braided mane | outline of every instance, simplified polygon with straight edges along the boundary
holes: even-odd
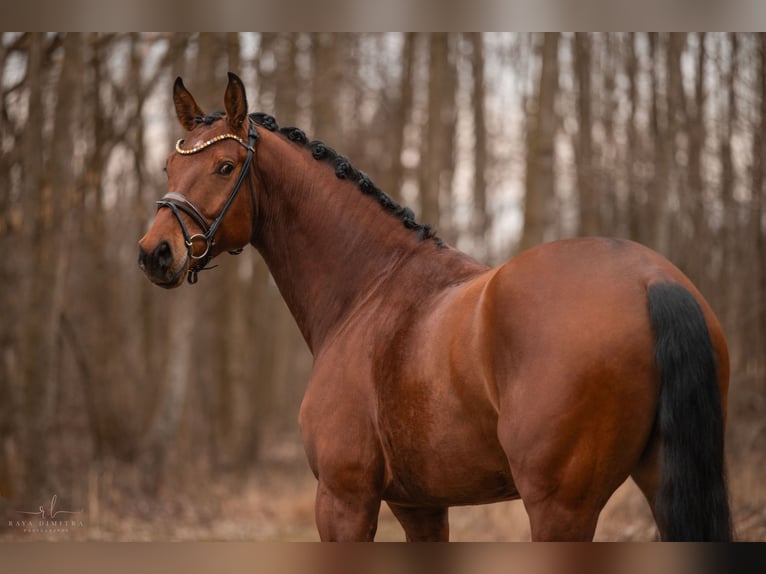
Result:
[[[375,185],[366,173],[358,170],[352,165],[348,158],[338,153],[323,142],[318,140],[309,141],[304,131],[295,127],[289,127],[279,128],[276,120],[273,116],[263,113],[252,113],[248,115],[255,124],[268,130],[279,134],[294,143],[310,150],[314,159],[318,161],[322,161],[333,167],[336,177],[354,182],[363,194],[373,197],[383,209],[400,219],[406,228],[416,232],[421,240],[433,239],[438,247],[444,247],[444,241],[436,235],[436,231],[433,227],[417,222],[413,211],[409,208],[401,205]],[[224,116],[224,112],[215,112],[208,115],[198,117],[196,122],[211,125]]]

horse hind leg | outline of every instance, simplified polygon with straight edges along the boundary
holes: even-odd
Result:
[[[321,541],[373,541],[376,534],[380,504],[380,499],[374,490],[363,488],[338,488],[337,485],[328,484],[320,480],[318,485],[315,508],[317,526]]]
[[[642,457],[637,466],[631,474],[631,478],[645,497],[654,518],[657,529],[657,538],[661,539],[664,537],[658,521],[655,506],[655,500],[659,485],[660,476],[659,473],[659,438],[657,433],[655,432],[650,440],[645,452]]]
[[[449,541],[448,507],[418,507],[404,506],[389,502],[388,506],[403,528],[408,542],[441,541]]]
[[[576,500],[554,494],[546,498],[535,501],[524,500],[524,504],[529,518],[531,533],[532,541],[591,541],[594,536],[597,522],[603,504],[597,504],[589,500]]]
[[[529,425],[521,430],[511,425],[512,417],[500,417],[499,438],[508,458],[518,492],[527,512],[533,541],[589,541],[593,539],[601,510],[616,489],[629,476],[629,469],[623,463],[613,469],[599,461],[611,460],[609,454],[616,451],[612,443],[600,443],[593,432],[584,430],[576,425],[540,425],[532,429]],[[534,443],[538,446],[532,450],[524,446]],[[553,414],[539,420],[555,420]]]

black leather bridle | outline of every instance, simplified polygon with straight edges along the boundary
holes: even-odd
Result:
[[[238,193],[251,167],[258,135],[253,119],[249,118],[247,142],[233,133],[222,134],[186,150],[180,147],[184,140],[180,139],[176,144],[176,151],[182,155],[189,155],[197,153],[211,145],[225,139],[233,139],[247,149],[247,156],[232,190],[219,214],[208,227],[207,219],[196,206],[183,195],[175,192],[169,192],[156,202],[159,209],[166,207],[170,209],[180,224],[188,254],[193,263],[189,269],[187,279],[190,284],[195,284],[198,279],[198,273],[205,269],[212,257],[212,249],[215,244],[215,235],[222,221]],[[190,234],[181,214],[185,212],[203,233]],[[205,244],[205,251],[200,255],[195,255],[193,247],[195,240],[202,240]],[[254,212],[256,207],[252,179],[248,179]],[[242,248],[228,252],[232,254],[242,253]]]

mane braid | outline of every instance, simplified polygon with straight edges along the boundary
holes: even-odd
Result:
[[[209,114],[203,116],[199,115],[195,117],[195,122],[198,124],[203,124],[209,126],[221,119],[225,116],[225,111],[216,111]]]
[[[317,140],[309,141],[305,133],[301,129],[294,127],[279,128],[277,121],[273,116],[263,113],[251,113],[250,117],[256,125],[261,126],[270,131],[278,133],[290,141],[310,150],[314,159],[327,163],[333,167],[336,176],[340,179],[347,179],[357,184],[361,192],[372,197],[387,211],[399,218],[407,229],[417,231],[420,240],[433,239],[439,249],[445,246],[442,239],[438,237],[434,228],[417,222],[413,211],[409,208],[400,205],[384,192],[375,186],[367,174],[356,169],[347,157],[341,155],[321,141]]]

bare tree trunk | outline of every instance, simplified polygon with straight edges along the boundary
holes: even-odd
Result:
[[[19,320],[24,308],[12,295],[23,292],[23,257],[19,250],[11,247],[23,242],[23,231],[20,227],[21,208],[12,198],[14,189],[18,190],[19,184],[13,185],[10,168],[20,161],[16,153],[5,152],[0,155],[0,252],[5,254],[4,264],[0,268],[0,365],[0,396],[5,397],[0,403],[0,500],[13,496],[20,485],[16,480],[14,468],[19,465],[14,452],[19,446],[20,421],[22,381],[19,376]],[[6,137],[13,137],[15,150],[20,136],[15,133],[6,104],[6,89],[3,85],[0,94],[0,129]],[[4,42],[0,42],[0,72],[5,72],[8,53]]]
[[[298,46],[298,33],[281,33],[278,38],[276,49],[276,68],[281,71],[276,78],[276,95],[274,103],[274,114],[281,126],[296,125],[298,114],[298,101],[299,91],[297,62]]]
[[[575,33],[574,38],[574,65],[578,91],[577,92],[578,128],[575,150],[575,158],[577,186],[577,192],[579,199],[579,234],[585,236],[596,235],[599,231],[599,211],[600,207],[597,195],[597,191],[593,177],[593,156],[591,131],[592,123],[591,102],[592,98],[591,83],[591,74],[592,70],[591,61],[592,42],[590,33]]]
[[[28,72],[30,117],[39,119],[26,130],[27,158],[26,170],[28,201],[26,214],[32,252],[32,266],[28,269],[30,282],[28,290],[29,301],[26,316],[26,330],[22,355],[25,362],[25,417],[26,439],[23,452],[25,460],[25,494],[32,498],[44,496],[50,478],[46,470],[48,459],[48,430],[53,422],[59,363],[58,335],[62,309],[65,303],[65,274],[68,269],[69,249],[74,231],[73,222],[69,209],[75,181],[71,170],[71,151],[74,146],[74,119],[80,99],[83,65],[81,37],[77,34],[68,34],[64,40],[64,55],[59,79],[51,142],[46,165],[42,160],[45,150],[42,135],[44,111],[42,95],[46,76],[43,70],[45,37],[34,33],[30,38]]]
[[[596,172],[597,176],[594,180],[596,192],[596,232],[605,235],[614,235],[618,232],[619,204],[616,189],[616,172],[614,168],[619,162],[616,129],[618,118],[619,95],[617,93],[617,65],[616,60],[617,48],[614,33],[599,34],[602,39],[602,60],[601,65],[603,77],[603,84],[601,120],[604,134],[604,143],[600,148],[596,162]]]
[[[681,204],[689,219],[689,235],[684,243],[689,257],[689,271],[697,280],[699,288],[705,293],[711,285],[711,279],[708,275],[706,266],[711,252],[717,248],[716,244],[711,240],[706,218],[705,201],[705,182],[703,174],[703,154],[707,136],[705,126],[705,65],[707,57],[705,42],[706,38],[705,33],[700,33],[696,65],[695,86],[693,97],[686,107],[686,130],[688,138],[688,185],[685,189],[685,195],[682,199]]]
[[[484,56],[483,37],[481,33],[469,33],[468,37],[471,47],[471,59],[473,74],[473,103],[474,147],[473,209],[474,213],[472,233],[476,242],[486,251],[488,234],[492,223],[487,201],[487,172],[488,168],[487,153],[487,132],[485,111],[486,105],[486,90],[484,69],[485,65]]]
[[[458,88],[456,53],[456,35],[447,35],[445,66],[445,85],[441,95],[442,99],[440,115],[443,129],[442,145],[439,156],[439,188],[440,202],[444,207],[440,215],[441,234],[449,243],[456,244],[458,239],[458,230],[455,225],[453,214],[455,210],[453,192],[453,188],[455,157],[455,146],[457,122],[457,105],[456,101]]]
[[[105,114],[101,101],[100,90],[102,79],[104,43],[97,33],[86,36],[90,54],[88,64],[92,81],[84,87],[83,94],[84,107],[83,114],[84,124],[88,129],[86,138],[89,142],[81,185],[82,189],[77,198],[78,208],[88,214],[83,230],[82,251],[95,267],[101,269],[106,267],[105,255],[100,243],[104,226],[101,200],[103,172],[105,168],[107,149],[111,144],[111,131],[105,120]],[[99,378],[97,373],[93,377],[81,374],[81,387],[84,393],[88,422],[96,462],[102,457],[107,449],[108,438],[105,426],[111,414],[107,400],[108,392],[102,385],[93,384],[93,378]],[[86,348],[91,348],[91,341],[95,338],[91,332],[78,339],[75,327],[70,324],[75,321],[68,315],[64,320],[64,333],[69,340],[71,352],[77,357],[86,355],[74,341],[81,341]],[[77,283],[72,287],[101,309],[105,308],[103,290],[91,282]],[[92,347],[97,355],[107,355],[106,337],[100,337]],[[80,369],[88,370],[89,364],[79,362]]]
[[[390,174],[387,178],[391,185],[384,186],[384,190],[388,193],[397,201],[402,201],[402,189],[404,182],[404,166],[402,162],[402,155],[405,144],[405,134],[407,130],[412,112],[413,98],[415,47],[415,33],[409,32],[404,34],[404,45],[402,49],[402,64],[399,88],[399,97],[393,119],[393,142],[391,156],[391,167]]]
[[[661,103],[660,82],[658,69],[660,53],[660,39],[657,33],[649,33],[649,39],[651,75],[650,139],[653,143],[654,147],[653,165],[654,169],[648,201],[648,220],[652,226],[652,230],[650,246],[668,256],[670,238],[668,204],[668,197],[671,192],[669,173],[669,153],[672,148],[670,138],[667,134],[669,130],[666,126],[660,107]]]
[[[420,218],[424,223],[438,227],[444,227],[447,209],[442,209],[445,203],[451,202],[452,161],[455,121],[455,80],[449,52],[449,41],[447,33],[431,33],[429,37],[428,48],[429,58],[427,122],[419,174],[420,208]],[[446,237],[448,241],[454,241],[453,237]]]
[[[341,133],[339,122],[338,95],[343,88],[343,69],[341,65],[341,59],[340,48],[341,36],[334,34],[316,33],[312,35],[313,45],[313,61],[314,65],[313,76],[313,121],[314,138],[322,139],[334,147],[339,145],[338,143]]]
[[[666,148],[671,162],[671,170],[669,174],[669,187],[666,191],[666,197],[674,199],[678,204],[686,200],[688,185],[688,166],[679,164],[679,150],[685,147],[688,154],[688,138],[681,138],[687,126],[687,103],[683,85],[682,58],[686,45],[687,37],[685,33],[670,33],[668,37],[665,63],[667,88],[666,98],[667,112]],[[666,254],[683,267],[687,256],[682,246],[690,234],[689,222],[682,210],[673,215],[671,202],[666,201],[660,215],[665,219],[668,233]]]
[[[248,374],[248,386],[249,392],[248,401],[250,420],[250,430],[247,434],[247,441],[244,447],[243,454],[251,464],[255,464],[260,457],[262,436],[268,422],[268,418],[274,411],[274,386],[271,381],[269,365],[273,354],[272,343],[275,337],[271,330],[273,326],[269,314],[272,307],[272,299],[269,292],[270,282],[270,274],[264,262],[259,258],[254,266],[246,303],[247,334],[252,360]]]
[[[240,75],[241,61],[241,56],[240,35],[236,32],[231,32],[226,34],[228,70]]]
[[[759,123],[754,130],[753,145],[752,194],[752,216],[750,224],[751,236],[755,246],[755,271],[758,296],[754,297],[755,311],[755,327],[750,342],[756,370],[761,379],[761,392],[766,397],[766,382],[763,378],[764,362],[764,345],[766,338],[766,242],[764,236],[763,221],[764,185],[766,181],[766,141],[764,137],[766,130],[766,33],[759,33],[757,51],[757,85],[759,109],[758,114]]]
[[[178,299],[179,303],[173,306],[169,319],[168,345],[169,349],[164,377],[164,388],[159,398],[151,426],[144,443],[144,489],[148,494],[157,495],[162,485],[168,461],[166,456],[176,435],[180,422],[188,391],[188,383],[190,367],[193,363],[191,337],[194,332],[194,315],[188,311],[190,305],[185,308],[179,304],[190,301],[191,297],[187,288],[186,293],[179,289]]]
[[[276,100],[275,96],[276,88],[276,66],[272,63],[277,56],[276,51],[278,43],[279,33],[260,33],[260,41],[258,51],[255,55],[253,64],[257,85],[257,96],[256,109],[266,111],[273,109],[276,105]],[[278,117],[277,117],[278,121],[285,121]]]
[[[555,103],[558,86],[558,53],[559,33],[544,33],[542,45],[542,63],[535,107],[529,122],[527,137],[527,150],[524,213],[524,224],[519,249],[523,250],[543,242],[545,238],[546,220],[546,206],[555,193],[555,175],[554,171],[555,155],[554,145],[556,128],[555,111]]]
[[[53,378],[56,349],[51,340],[49,313],[53,310],[48,283],[52,279],[50,271],[55,261],[49,236],[53,209],[51,194],[45,183],[43,157],[44,152],[43,125],[41,120],[27,126],[23,137],[25,190],[24,219],[26,240],[31,247],[31,264],[25,271],[25,277],[29,282],[25,291],[27,295],[25,327],[21,355],[23,363],[23,419],[24,439],[21,450],[24,462],[23,491],[26,499],[31,502],[37,497],[44,496],[48,478],[45,468],[47,460],[47,434],[51,422],[53,393]],[[45,37],[34,32],[29,38],[27,78],[28,85],[29,117],[44,118],[43,95]]]
[[[628,237],[642,243],[647,243],[645,209],[646,211],[646,201],[643,180],[639,180],[636,174],[636,164],[643,155],[640,147],[636,117],[639,105],[638,79],[639,71],[639,62],[636,50],[636,34],[631,32],[627,35],[626,46],[627,57],[626,66],[626,74],[628,79],[629,101],[630,109],[627,128],[626,173],[628,190],[627,207],[627,217]]]
[[[438,151],[441,134],[441,123],[440,112],[441,92],[444,88],[445,81],[444,74],[444,61],[446,57],[446,34],[431,34],[428,36],[427,51],[428,55],[427,116],[419,169],[419,192],[420,214],[421,220],[438,228],[440,224],[439,188],[438,169]]]
[[[725,329],[734,322],[742,296],[742,287],[729,279],[743,262],[737,235],[738,228],[738,204],[733,197],[737,177],[731,144],[738,119],[738,105],[735,85],[738,71],[739,46],[737,33],[729,33],[727,37],[730,50],[730,65],[721,76],[721,81],[726,87],[726,118],[721,123],[718,154],[721,164],[720,195],[724,213],[724,219],[718,237],[723,249],[722,261],[716,281],[717,285],[728,284],[727,304],[722,307],[722,316]]]

